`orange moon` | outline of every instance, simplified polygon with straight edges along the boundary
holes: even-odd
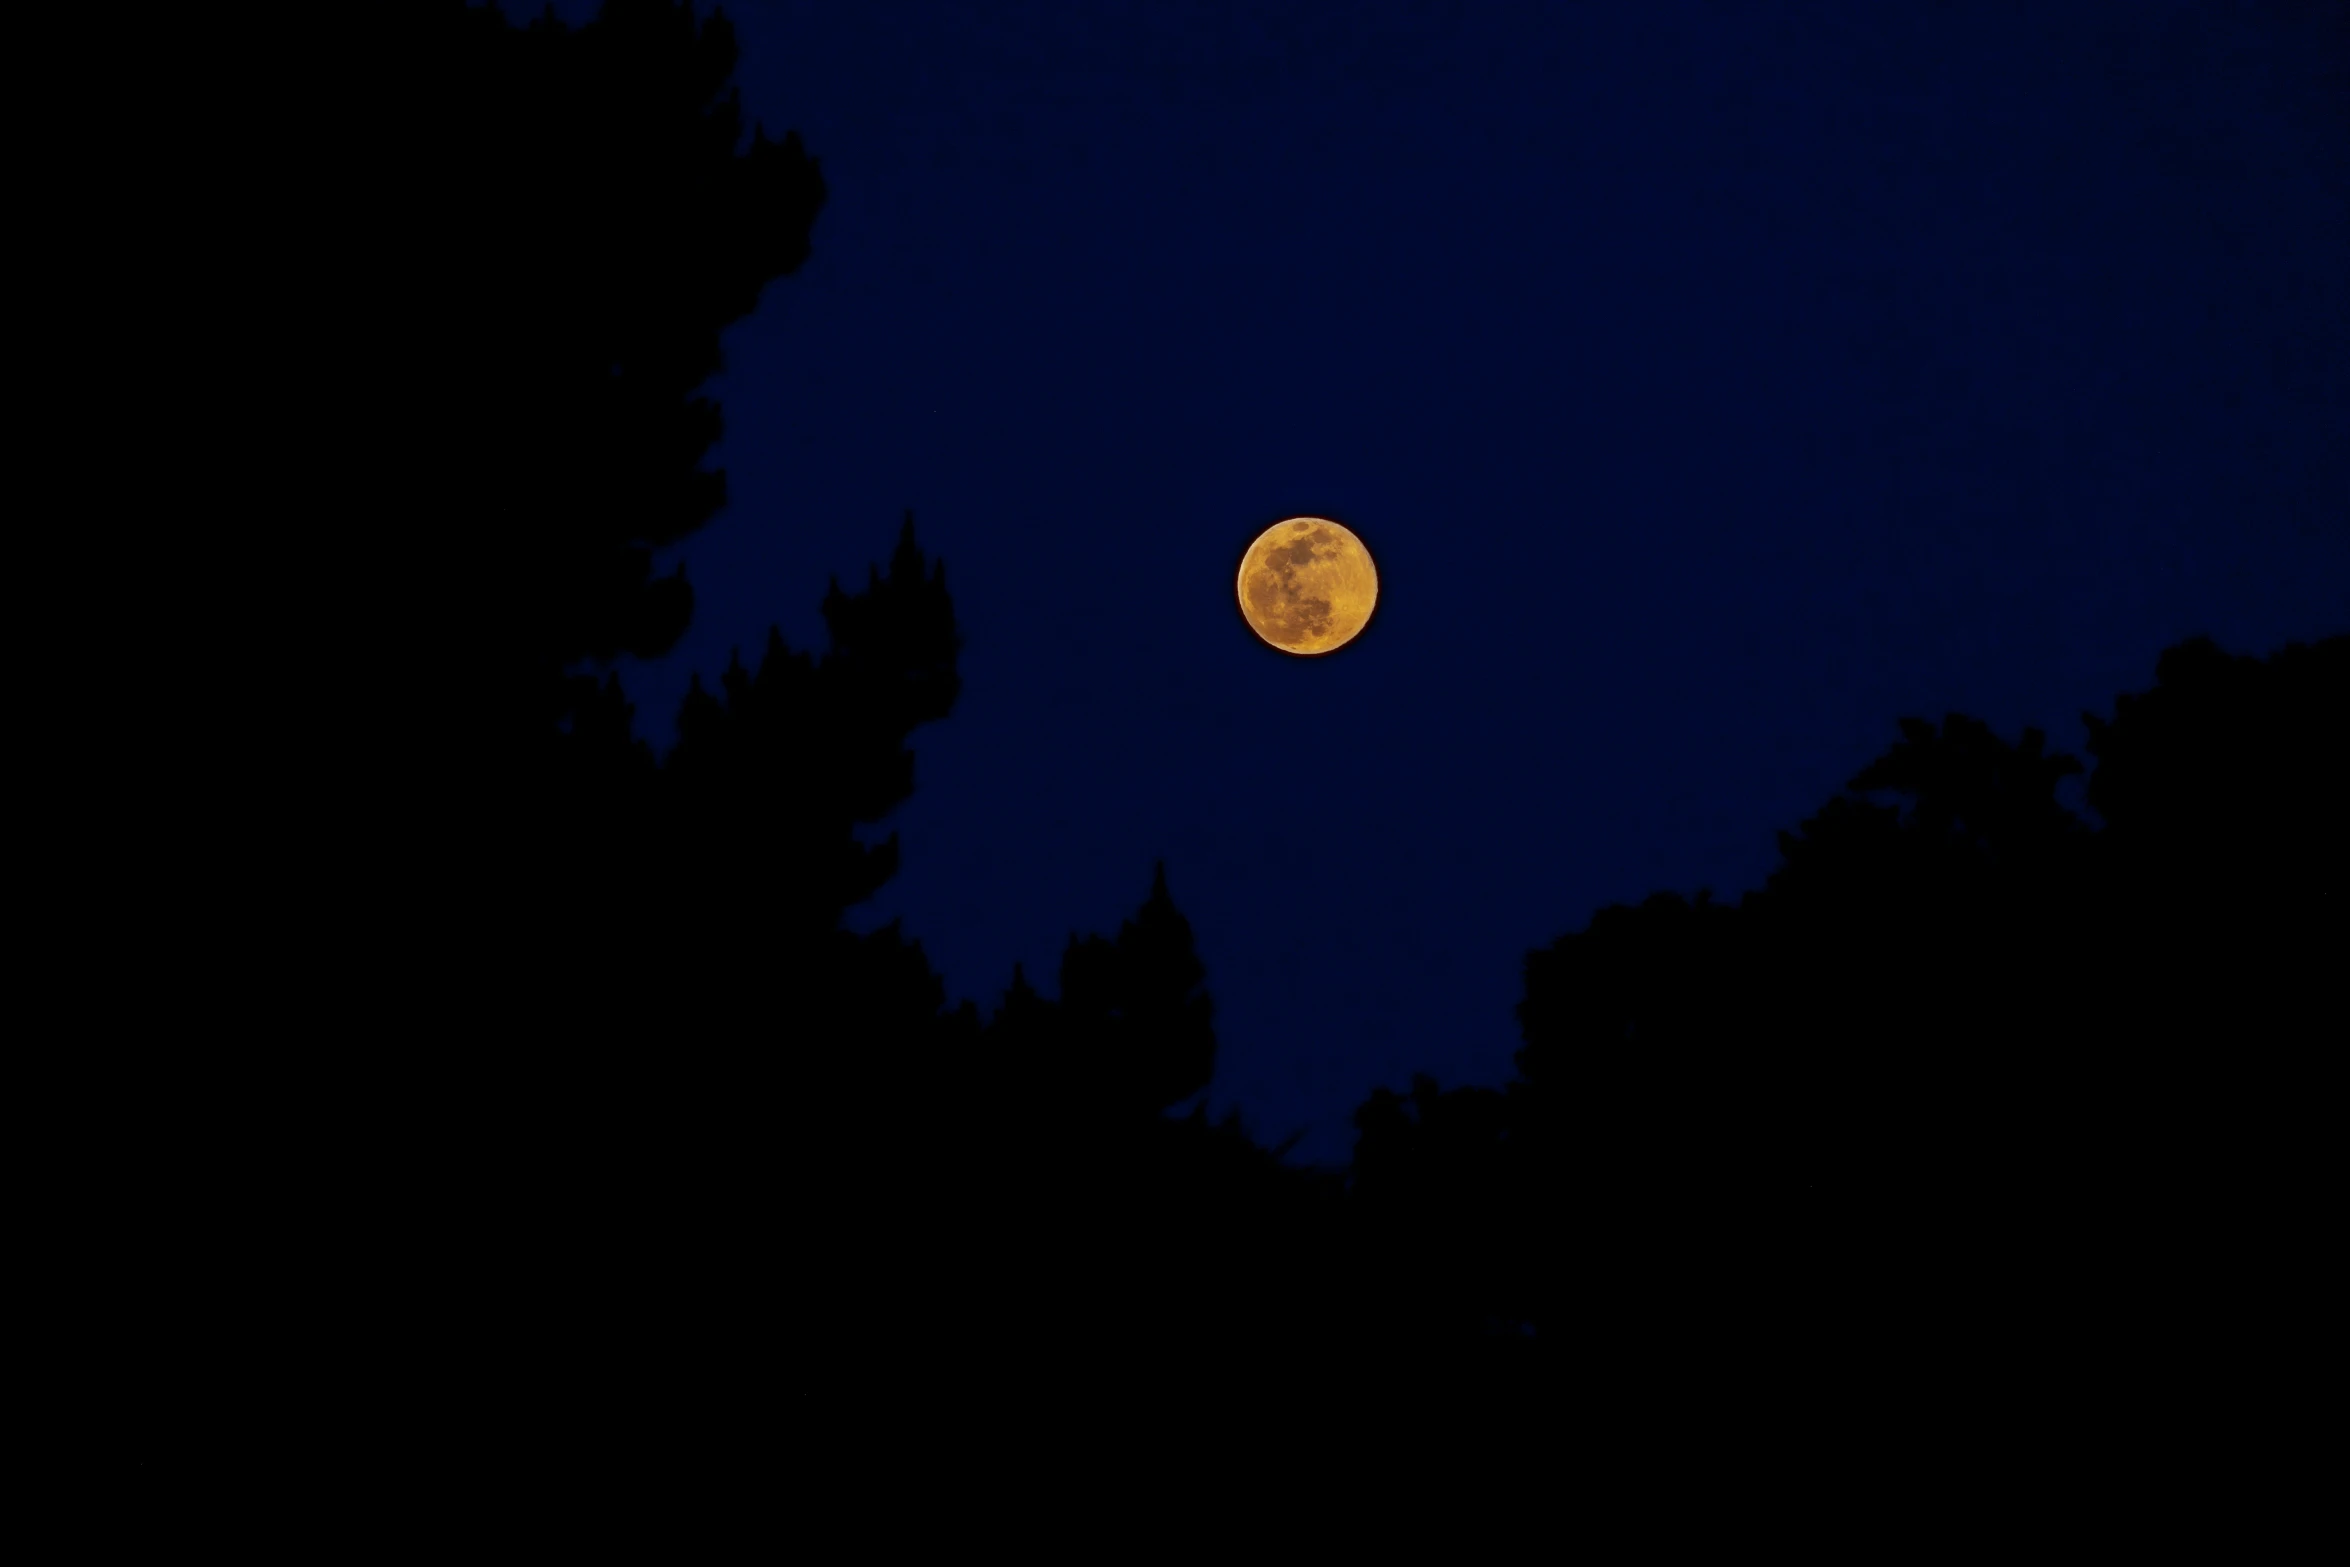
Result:
[[[1293,517],[1277,523],[1260,534],[1243,556],[1236,586],[1242,612],[1249,625],[1268,645],[1303,656],[1326,653],[1349,643],[1368,624],[1378,595],[1377,575],[1368,551],[1351,529],[1322,517]]]

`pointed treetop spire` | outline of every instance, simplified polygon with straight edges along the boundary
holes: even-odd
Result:
[[[915,539],[913,512],[909,508],[904,514],[899,535],[890,561],[890,574],[893,580],[900,579],[918,583],[923,575],[923,563],[921,553]]]

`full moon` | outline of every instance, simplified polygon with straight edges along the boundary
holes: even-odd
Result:
[[[1377,576],[1369,554],[1358,537],[1345,526],[1321,517],[1294,517],[1275,524],[1259,535],[1242,558],[1236,590],[1245,620],[1266,643],[1292,654],[1311,655],[1329,652],[1351,641],[1369,621],[1377,598]]]

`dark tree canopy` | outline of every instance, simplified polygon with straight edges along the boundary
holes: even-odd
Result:
[[[1371,1092],[1349,1171],[1300,1170],[1200,1102],[1218,1060],[1210,971],[1161,865],[1115,936],[1071,934],[1050,999],[1017,966],[992,1012],[955,1000],[904,931],[852,927],[898,866],[898,839],[871,835],[919,784],[910,737],[957,704],[961,639],[945,577],[905,516],[885,569],[824,595],[825,648],[766,647],[690,690],[667,758],[644,745],[613,659],[670,650],[692,613],[691,590],[650,566],[725,504],[723,475],[700,468],[722,425],[704,396],[724,331],[805,258],[825,187],[796,138],[742,141],[731,28],[662,0],[615,0],[586,28],[451,7],[436,124],[406,172],[426,202],[427,438],[415,464],[438,503],[374,541],[406,587],[415,660],[404,701],[364,715],[375,757],[419,780],[408,862],[368,884],[385,978],[330,998],[317,1023],[358,1108],[304,1108],[336,1133],[364,1122],[392,1357],[444,1400],[426,1418],[448,1468],[746,1486],[810,1438],[859,1457],[861,1484],[904,1490],[956,1465],[1001,1478],[1006,1410],[1069,1447],[1155,1452],[1335,1422],[1350,1460],[1498,1451],[1579,1420],[1626,1448],[1699,1412],[1764,1444],[1823,1409],[1961,1408],[2056,1362],[2118,1410],[2212,1396],[2213,1359],[2182,1348],[2216,1321],[2279,1380],[2328,1299],[2310,1238],[2330,1233],[2342,953],[2350,950],[2350,636],[2250,659],[2192,640],[2161,654],[2154,688],[2089,721],[2091,827],[2057,798],[2084,764],[1960,714],[1899,720],[1899,740],[1780,842],[1782,864],[1736,905],[1660,891],[1526,955],[1516,1076],[1503,1086]],[[864,1460],[926,1417],[956,1442],[920,1475]]]
[[[1519,1074],[1501,1093],[1418,1082],[1408,1103],[1381,1091],[1358,1113],[1357,1192],[1395,1216],[1397,1245],[1504,1222],[1509,1233],[1448,1273],[1453,1319],[1526,1322],[1540,1345],[1614,1337],[1627,1381],[1586,1359],[1578,1386],[1649,1399],[1660,1360],[1675,1385],[1772,1407],[1877,1396],[1976,1401],[2040,1378],[2082,1378],[2111,1412],[2157,1394],[2136,1357],[2166,1355],[2165,1397],[2222,1399],[2202,1334],[2270,1334],[2259,1354],[2278,1376],[2308,1347],[2318,1308],[2306,1243],[2333,1207],[2320,1156],[2338,1116],[2339,954],[2350,949],[2341,800],[2350,750],[2350,636],[2257,658],[2226,656],[2199,638],[2162,655],[2153,692],[2120,698],[2113,721],[2090,718],[2094,831],[2054,798],[2058,781],[2083,770],[2030,729],[2012,746],[1964,715],[1901,722],[1902,739],[1781,845],[1785,863],[1735,908],[1662,892],[1527,956]]]
[[[739,92],[728,87],[738,53],[729,22],[665,0],[610,0],[593,24],[571,29],[548,15],[517,29],[493,5],[449,10],[453,74],[431,100],[438,138],[429,165],[414,171],[434,202],[423,283],[437,304],[434,465],[441,476],[434,532],[454,547],[439,572],[448,601],[420,633],[450,653],[492,723],[551,727],[586,698],[564,671],[578,659],[665,653],[685,628],[693,600],[682,576],[652,577],[651,550],[687,539],[725,504],[725,474],[699,466],[723,428],[718,408],[696,391],[721,365],[719,333],[754,309],[762,289],[804,262],[825,185],[794,133],[774,143],[759,125],[743,148]]]
[[[1092,1059],[1069,1062],[1064,1072],[1102,1079],[1105,1097],[1144,1111],[1163,1111],[1205,1089],[1212,1074],[1215,1048],[1211,1001],[1204,989],[1205,969],[1193,952],[1190,925],[1170,900],[1163,861],[1156,869],[1150,895],[1135,919],[1124,923],[1114,943],[1099,937],[1073,938],[1061,965],[1062,1006],[1073,1032],[1081,1036]]]
[[[415,1199],[480,1290],[455,1365],[497,1364],[578,1443],[608,1441],[654,1463],[628,1429],[703,1423],[687,1450],[761,1441],[756,1428],[660,1388],[659,1346],[678,1343],[689,1372],[742,1376],[773,1337],[832,1346],[877,1412],[1019,1371],[1022,1401],[1137,1397],[1143,1376],[1318,1346],[1335,1376],[1347,1251],[1341,1187],[1256,1145],[1235,1119],[1161,1115],[1210,1084],[1216,1049],[1206,973],[1162,867],[1116,937],[1072,936],[1053,1001],[1020,975],[991,1020],[949,1000],[918,947],[893,925],[859,935],[847,920],[896,870],[897,842],[868,835],[916,786],[909,734],[953,710],[960,639],[942,565],[924,559],[908,516],[886,570],[823,598],[828,647],[796,651],[772,630],[759,661],[692,684],[667,758],[638,741],[619,675],[577,665],[671,646],[691,606],[681,580],[649,576],[650,549],[685,538],[723,503],[723,487],[697,466],[720,426],[694,389],[717,365],[718,332],[802,257],[822,186],[794,140],[735,158],[732,103],[711,110],[733,60],[725,24],[670,6],[614,3],[588,28],[466,18],[459,164],[439,235],[450,257],[447,481],[457,546],[419,618],[447,782],[442,913],[416,977],[456,1029],[423,1045],[421,1114],[443,1152]]]

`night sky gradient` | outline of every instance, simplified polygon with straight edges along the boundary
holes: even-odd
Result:
[[[724,337],[726,510],[678,550],[697,600],[690,631],[667,658],[619,666],[642,733],[665,750],[689,676],[756,659],[769,627],[820,650],[826,579],[858,587],[912,510],[922,550],[945,563],[965,644],[954,714],[915,733],[916,792],[893,818],[903,865],[859,926],[899,917],[959,997],[993,1011],[1017,960],[1048,995],[1072,931],[1111,931],[1143,901],[1159,858],[1207,966],[1221,1046],[1209,1104],[1304,1159],[1345,1161],[1351,1111],[1375,1087],[1507,1079],[1525,955],[1617,902],[1758,888],[1790,831],[1899,738],[1897,718],[1961,712],[2085,758],[2080,714],[2152,685],[2157,653],[2198,633],[2250,655],[2350,630],[2350,118],[2344,23],[2328,6],[2113,2],[1528,4],[735,0],[744,118],[799,132],[829,186],[809,260]],[[1375,552],[1383,596],[1370,630],[1333,657],[1290,659],[1251,638],[1232,602],[1238,555],[1268,523],[1301,512],[1344,520]]]

